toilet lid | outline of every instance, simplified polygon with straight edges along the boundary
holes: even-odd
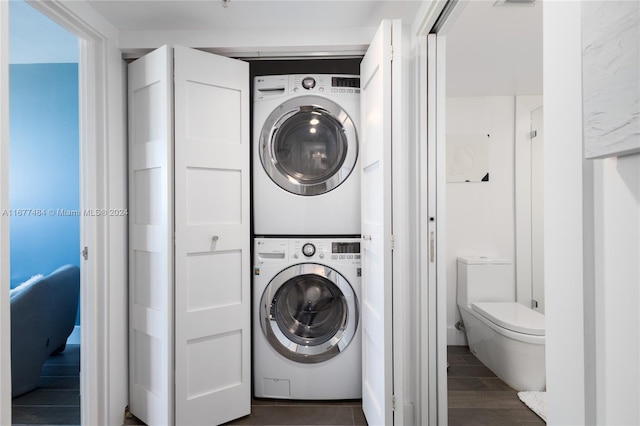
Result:
[[[544,336],[545,334],[545,316],[517,302],[485,302],[481,303],[472,303],[473,310],[491,321],[497,325],[515,332],[526,334]]]

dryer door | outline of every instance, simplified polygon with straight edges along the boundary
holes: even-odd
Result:
[[[259,153],[263,167],[274,183],[285,190],[298,195],[311,196],[322,194],[334,189],[347,179],[354,169],[358,153],[357,135],[353,121],[340,105],[326,98],[310,95],[295,98],[285,102],[277,107],[266,120],[261,132]]]
[[[262,296],[260,318],[263,331],[271,346],[285,357],[297,362],[306,363],[316,363],[326,361],[344,351],[355,335],[359,319],[358,302],[354,290],[343,276],[329,267],[317,264],[299,264],[287,268],[274,277],[266,288]]]

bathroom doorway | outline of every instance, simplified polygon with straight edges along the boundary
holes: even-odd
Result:
[[[542,193],[541,156],[543,135],[541,119],[542,99],[542,2],[466,1],[456,3],[437,34],[446,44],[445,78],[446,82],[446,171],[445,175],[446,211],[447,340],[449,364],[448,378],[449,425],[464,424],[471,419],[480,420],[488,416],[503,416],[509,410],[521,420],[536,422],[541,420],[519,401],[515,391],[502,382],[469,351],[457,303],[457,258],[463,256],[494,257],[508,260],[512,263],[515,301],[544,313],[544,285],[541,279],[542,221]],[[492,399],[493,403],[477,408],[478,401]]]

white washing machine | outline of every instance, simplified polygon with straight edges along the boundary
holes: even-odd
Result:
[[[305,239],[255,238],[254,243],[253,331],[254,393],[256,397],[311,400],[356,399],[362,396],[360,310],[359,304],[361,284],[360,271],[360,240],[355,238]]]
[[[259,236],[272,235],[360,235],[360,184],[358,130],[360,92],[358,76],[346,75],[298,75],[254,77],[253,193],[254,219],[254,233]]]

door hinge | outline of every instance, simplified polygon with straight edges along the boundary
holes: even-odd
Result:
[[[533,298],[531,302],[532,308],[538,308],[539,306],[539,302],[534,299]]]
[[[396,396],[394,395],[392,395],[391,407],[392,411],[396,411]]]
[[[537,130],[532,130],[530,133],[531,140],[532,139],[534,138],[537,137]]]
[[[85,246],[82,251],[82,256],[84,260],[88,260],[88,248],[89,247]]]
[[[390,61],[393,61],[394,57],[394,50],[392,44],[390,47]]]
[[[393,234],[391,234],[390,240],[391,250],[394,250],[395,248],[395,235]]]

